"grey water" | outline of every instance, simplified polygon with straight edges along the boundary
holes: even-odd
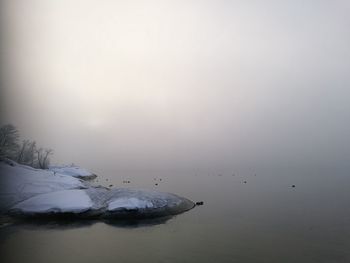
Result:
[[[337,169],[333,167],[306,167],[285,169],[273,168],[257,170],[248,169],[225,171],[198,172],[179,172],[169,171],[165,172],[125,171],[111,170],[97,178],[95,183],[107,186],[111,184],[115,187],[137,187],[175,193],[186,197],[194,201],[203,201],[204,204],[178,216],[151,221],[125,222],[98,222],[89,221],[70,223],[50,222],[44,223],[30,222],[5,225],[0,228],[0,250],[3,263],[12,262],[66,262],[192,262],[255,262],[260,263],[286,262],[311,263],[350,262],[350,193],[349,189],[350,179],[347,169]]]

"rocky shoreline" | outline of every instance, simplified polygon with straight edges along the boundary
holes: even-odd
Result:
[[[86,181],[97,176],[85,170],[74,166],[54,167],[49,170],[45,170],[35,169],[24,165],[20,165],[10,160],[0,160],[0,207],[3,215],[7,215],[16,218],[44,218],[51,219],[55,218],[86,219],[114,220],[156,218],[176,215],[192,209],[195,205],[192,201],[174,194],[148,190],[124,188],[107,188],[93,185]]]

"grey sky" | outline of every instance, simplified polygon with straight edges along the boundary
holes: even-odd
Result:
[[[344,0],[322,1],[299,0],[270,1],[85,1],[6,0],[1,2],[2,37],[1,43],[3,83],[2,92],[2,123],[11,122],[18,126],[24,136],[35,139],[41,144],[55,149],[55,162],[74,162],[87,166],[99,167],[107,162],[124,169],[132,168],[145,169],[228,169],[236,165],[328,163],[332,165],[348,164],[350,160],[350,86],[350,3]]]

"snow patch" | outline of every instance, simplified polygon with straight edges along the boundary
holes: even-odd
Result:
[[[51,193],[37,195],[24,201],[19,203],[13,207],[13,210],[19,211],[23,213],[33,213],[37,214],[54,212],[55,213],[81,213],[91,209],[93,204],[89,196],[85,192],[84,190],[64,190]]]
[[[136,210],[140,209],[153,208],[153,204],[151,201],[139,199],[139,198],[132,197],[130,198],[121,198],[115,199],[108,203],[108,211],[127,210]]]

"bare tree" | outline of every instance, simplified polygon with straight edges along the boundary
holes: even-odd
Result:
[[[19,132],[15,126],[11,124],[3,125],[0,129],[0,155],[5,157],[12,158],[15,156],[17,151],[19,147],[18,144],[19,136]]]
[[[18,163],[34,166],[36,159],[36,142],[34,141],[27,140],[23,140],[21,145],[19,148],[16,159]]]
[[[23,140],[21,145],[18,151],[16,160],[17,160],[18,163],[23,163],[24,156],[30,141],[26,139],[27,140]]]
[[[11,124],[7,124],[0,128],[0,157],[5,157],[10,159],[15,160],[19,163],[42,169],[47,169],[49,165],[50,161],[50,157],[53,153],[53,150],[48,148],[41,148],[37,149],[35,141],[31,141],[26,139],[21,142],[21,144],[18,144],[19,136],[20,138],[19,132],[15,126]]]
[[[35,153],[36,151],[36,143],[37,142],[33,141],[29,143],[28,149],[25,156],[25,160],[27,160],[27,164],[33,167],[34,167],[34,166],[36,159]]]
[[[53,154],[53,150],[51,149],[45,148],[47,149],[39,148],[40,149],[36,150],[37,156],[37,162],[38,168],[43,169],[47,169],[50,161],[49,156]]]

